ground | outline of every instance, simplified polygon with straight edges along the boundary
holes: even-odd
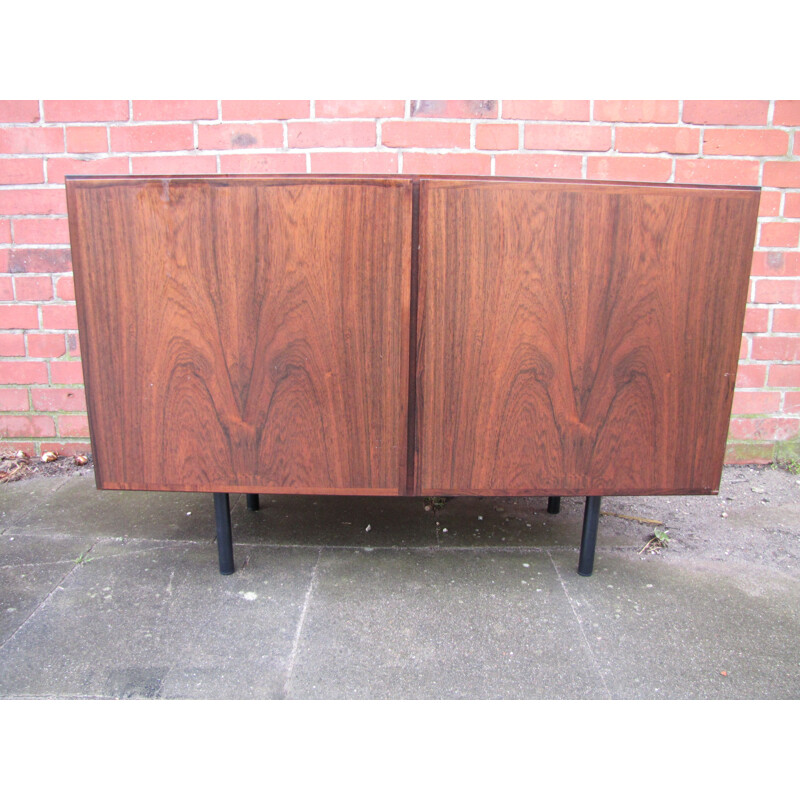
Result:
[[[0,456],[0,485],[36,477],[47,477],[62,476],[74,474],[82,475],[92,473],[92,456],[88,453],[79,454],[75,456],[57,456],[52,460],[45,461],[40,457],[28,455],[21,451],[1,451]]]
[[[789,470],[767,467],[726,467],[719,496],[603,498],[594,576],[576,575],[583,499],[563,498],[561,514],[548,515],[546,498],[456,498],[452,499],[262,496],[260,512],[247,511],[243,495],[231,495],[236,574],[224,578],[217,571],[213,504],[207,494],[96,491],[92,470],[65,462],[51,478],[32,471],[0,489],[0,697],[13,698],[766,698],[800,699],[800,477]]]

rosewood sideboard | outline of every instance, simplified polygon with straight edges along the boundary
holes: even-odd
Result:
[[[97,486],[102,489],[214,492],[220,571],[234,572],[228,492],[246,493],[249,509],[258,509],[258,493],[409,495],[548,496],[548,510],[557,513],[561,496],[587,497],[578,571],[587,576],[592,570],[602,495],[714,494],[719,487],[744,317],[760,192],[755,188],[493,178],[211,175],[207,176],[67,177],[66,185],[78,318]]]

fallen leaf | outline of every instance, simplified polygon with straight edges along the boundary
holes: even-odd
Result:
[[[49,451],[43,453],[41,457],[42,462],[48,463],[57,460],[58,456],[55,452]]]

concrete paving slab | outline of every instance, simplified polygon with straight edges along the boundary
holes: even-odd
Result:
[[[69,478],[65,476],[57,478],[19,481],[0,486],[0,532],[20,523],[43,506],[48,507],[53,493],[62,487]]]
[[[8,534],[0,536],[0,648],[27,620],[72,570],[76,565],[76,561],[87,548],[87,541],[81,537],[21,537]]]
[[[691,567],[612,551],[599,551],[593,577],[588,580],[575,574],[574,560],[566,552],[554,551],[551,555],[600,671],[614,699],[797,699],[800,695],[800,583],[767,572],[695,562]]]
[[[782,470],[726,467],[719,497],[603,498],[595,575],[588,579],[575,575],[583,509],[582,498],[563,498],[561,515],[547,515],[545,498],[458,498],[429,513],[420,498],[261,497],[262,512],[247,512],[243,495],[231,495],[236,574],[218,576],[212,499],[209,494],[97,492],[91,475],[32,479],[0,488],[0,613],[0,697],[333,697],[549,697],[800,698],[800,478]],[[669,547],[636,555],[652,534],[653,521],[660,520],[670,533]]]
[[[204,493],[110,491],[96,489],[93,476],[76,476],[60,482],[55,491],[48,493],[38,490],[36,503],[32,504],[25,515],[9,524],[17,533],[76,532],[98,536],[114,536],[191,541],[211,541],[215,535],[214,509],[212,495]],[[20,482],[19,486],[48,483],[47,479]]]
[[[504,547],[563,547],[574,549],[580,545],[585,498],[562,497],[560,514],[547,514],[547,498],[458,497],[449,499],[436,513],[441,547],[493,546]],[[629,525],[615,526],[606,524],[605,518],[601,518],[602,540],[606,547],[634,547],[641,538],[641,531]]]
[[[590,658],[574,615],[545,552],[386,550],[324,551],[317,571],[290,684],[290,698],[428,699],[433,698],[549,698],[608,697],[607,689]]]
[[[223,578],[214,572],[213,544],[125,543],[109,540],[92,552],[93,558],[75,566],[58,588],[15,635],[0,650],[0,694],[9,697],[186,697],[263,698],[283,696],[295,637],[317,553],[310,549],[284,548],[256,548],[247,554],[237,547],[237,557],[244,566],[235,575]]]
[[[424,511],[424,501],[420,498],[398,497],[365,497],[261,495],[259,512],[248,511],[242,495],[237,495],[238,501],[232,513],[232,533],[234,541],[244,543],[297,544],[337,547],[384,546],[388,547],[433,546],[437,545],[437,535],[433,514]]]

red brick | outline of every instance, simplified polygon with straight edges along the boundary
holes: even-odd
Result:
[[[796,100],[777,100],[774,105],[773,120],[773,125],[792,126],[800,126],[800,101]]]
[[[776,308],[773,312],[772,331],[778,333],[800,333],[800,309],[780,308]]]
[[[73,384],[82,385],[84,381],[81,361],[54,361],[50,363],[52,384]]]
[[[80,345],[78,332],[67,332],[67,341],[68,355],[72,357],[80,358]]]
[[[218,105],[216,100],[133,100],[132,104],[134,121],[170,121],[218,119]]]
[[[668,158],[652,157],[632,157],[628,156],[598,157],[589,156],[587,160],[587,178],[592,179],[630,181],[664,182],[668,180],[672,171],[672,160]]]
[[[533,177],[580,178],[582,169],[582,157],[577,155],[529,154],[518,154],[500,154],[496,156],[495,171],[497,176]]]
[[[1,416],[0,421],[0,437],[8,438],[29,437],[50,437],[55,436],[55,425],[52,417],[42,416]]]
[[[766,417],[764,418],[732,418],[729,429],[729,437],[735,439],[771,440],[771,441],[784,440],[794,437],[800,430],[800,418],[786,418]]]
[[[42,416],[2,416],[0,420],[0,437],[10,438],[29,437],[50,437],[55,436],[55,425],[52,417]]]
[[[32,358],[58,358],[66,354],[65,338],[64,334],[57,334],[27,333],[28,352],[28,356]]]
[[[785,195],[783,216],[791,218],[800,218],[800,192],[787,192]]]
[[[9,271],[9,251],[6,249],[0,249],[0,273]]]
[[[64,131],[62,127],[48,128],[30,127],[32,128],[0,128],[0,152],[9,154],[16,153],[55,153],[64,151]]]
[[[392,147],[425,148],[470,148],[470,127],[468,123],[448,122],[432,122],[424,121],[391,121],[383,123],[381,131],[381,141],[384,146]]]
[[[0,388],[0,410],[7,411],[26,411],[30,409],[28,394],[28,390],[23,388]]]
[[[772,387],[788,387],[795,388],[800,387],[800,364],[785,365],[781,364],[770,365],[768,385]]]
[[[222,100],[222,119],[227,120],[266,120],[307,119],[310,115],[310,101],[304,100],[234,100],[228,101]]]
[[[467,153],[461,154],[455,153],[433,154],[413,152],[408,152],[403,155],[403,173],[408,174],[479,175],[489,175],[491,170],[491,156],[480,153]]]
[[[410,111],[412,117],[453,118],[498,118],[498,104],[496,100],[412,100]]]
[[[704,155],[752,155],[757,156],[778,155],[787,155],[789,141],[788,132],[777,130],[751,130],[706,128],[704,132],[703,145]]]
[[[102,157],[97,158],[50,158],[47,162],[47,172],[48,182],[52,184],[63,184],[66,175],[83,175],[87,174],[102,175],[128,174],[128,157]]]
[[[782,194],[780,191],[774,191],[762,190],[760,197],[760,201],[758,215],[762,217],[778,216],[780,213],[780,205]]]
[[[37,451],[36,448],[38,444],[30,441],[13,441],[9,440],[3,442],[4,449],[15,451],[22,450],[27,456],[36,455]]]
[[[2,275],[0,278],[0,301],[14,301],[14,293],[13,280],[10,275]]]
[[[74,127],[70,126],[66,128],[66,146],[67,152],[74,153],[103,153],[108,152],[109,148],[107,127],[87,126]]]
[[[786,392],[784,402],[784,412],[789,413],[800,413],[800,392]]]
[[[767,278],[756,280],[755,295],[755,302],[760,303],[769,303],[800,304],[800,280],[794,280],[790,279],[782,280],[771,280]]]
[[[0,329],[39,329],[38,312],[38,307],[31,305],[0,305]]]
[[[294,153],[282,153],[278,154],[248,154],[226,155],[220,156],[221,168],[221,173],[275,173],[294,174],[306,172],[306,158],[304,154]]]
[[[312,173],[348,173],[373,174],[397,173],[399,162],[397,153],[373,152],[322,152],[310,154]]]
[[[10,220],[6,219],[0,219],[0,243],[11,243],[11,225]]]
[[[611,134],[612,130],[610,126],[551,124],[531,124],[525,125],[524,138],[524,149],[545,150],[565,150],[608,151],[611,146]]]
[[[699,130],[690,128],[656,127],[617,127],[615,135],[615,150],[619,152],[644,153],[662,153],[694,154],[699,153],[700,137]]]
[[[764,163],[763,180],[763,185],[770,187],[800,188],[800,161],[791,162],[777,161],[769,161]]]
[[[62,305],[46,305],[42,306],[42,326],[43,330],[72,330],[77,329],[77,318],[75,304],[64,304]]]
[[[754,253],[751,272],[752,276],[768,276],[773,277],[800,276],[800,252],[784,252],[776,251],[768,252],[758,251]]]
[[[800,361],[800,337],[788,337],[767,336],[763,337],[754,337],[752,358],[756,360],[779,361]]]
[[[0,356],[8,357],[25,356],[25,349],[24,334],[20,333],[12,334],[0,334]]]
[[[759,245],[765,247],[784,247],[793,248],[797,247],[800,239],[800,222],[796,223],[790,222],[762,222],[760,228]]]
[[[31,390],[33,405],[34,410],[49,411],[86,411],[84,389],[77,388],[35,388]]]
[[[202,149],[230,149],[263,148],[279,148],[283,146],[283,124],[275,122],[266,124],[250,123],[230,123],[198,126],[198,146]]]
[[[19,219],[14,221],[14,238],[16,244],[69,244],[70,240],[69,235],[68,220],[64,218],[43,218],[39,219]]]
[[[73,278],[70,274],[57,279],[56,284],[56,295],[60,300],[75,301],[74,283]]]
[[[686,160],[680,159],[676,161],[675,183],[722,185],[757,185],[759,165],[757,161],[732,160],[724,159],[692,159]]]
[[[764,387],[766,378],[766,366],[762,365],[746,365],[738,364],[735,386],[738,388],[760,388]]]
[[[66,196],[63,189],[40,189],[18,189],[0,190],[0,215],[66,214]]]
[[[127,100],[44,100],[43,105],[45,122],[89,122],[122,121],[129,119],[129,105]]]
[[[131,158],[132,172],[135,175],[212,174],[217,173],[216,164],[216,156],[210,155],[176,155],[172,156],[135,156]]]
[[[747,392],[743,391],[738,391],[734,394],[732,414],[762,414],[779,412],[780,408],[781,392],[754,391]]]
[[[10,361],[11,362],[0,361],[0,384],[15,384],[19,385],[40,384],[47,384],[48,380],[46,362]]]
[[[480,150],[516,150],[519,146],[519,126],[515,124],[495,124],[487,123],[476,125],[476,148]]]
[[[304,122],[288,123],[288,142],[290,147],[370,147],[376,145],[376,123],[367,121],[325,122]]]
[[[189,124],[176,124],[172,125],[147,125],[111,128],[111,151],[116,152],[149,152],[191,150],[194,146],[193,126]]]
[[[740,346],[739,356],[738,357],[740,361],[748,358],[750,339],[752,337],[743,336]]]
[[[88,417],[85,415],[63,415],[59,417],[59,435],[66,437],[89,437]]]
[[[39,121],[39,100],[0,100],[0,123],[33,123]]]
[[[41,158],[32,159],[24,158],[0,158],[0,184],[28,184],[43,183],[44,177],[43,162]]]
[[[550,121],[590,121],[590,100],[540,100],[536,101],[526,100],[504,100],[502,106],[502,118]]]
[[[315,105],[315,116],[319,118],[349,118],[353,117],[370,118],[403,117],[405,113],[405,100],[316,100]]]
[[[703,124],[732,125],[766,125],[770,102],[758,100],[748,101],[713,100],[685,100],[683,107],[683,121],[688,123]]]
[[[71,271],[71,255],[69,249],[47,249],[27,248],[10,251],[9,271],[13,273],[27,273],[36,272],[47,273]]]
[[[675,100],[615,100],[605,101],[599,100],[594,102],[593,119],[602,121],[652,123],[678,123],[679,103]]]
[[[17,301],[46,301],[53,299],[53,291],[52,280],[49,276],[39,275],[26,275],[18,274],[14,276],[15,292]]]

